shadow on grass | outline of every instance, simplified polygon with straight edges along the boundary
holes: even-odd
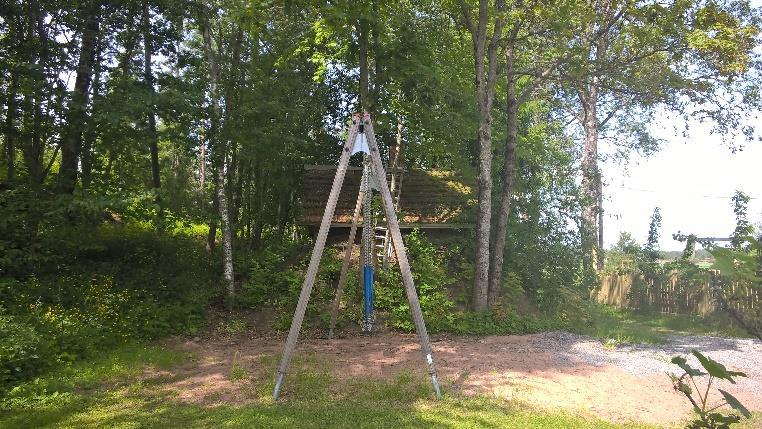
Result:
[[[451,428],[557,428],[561,427],[594,428],[646,427],[641,425],[618,425],[568,414],[541,411],[519,403],[479,397],[447,396],[441,401],[433,399],[428,383],[420,377],[405,372],[388,381],[342,381],[339,386],[327,373],[299,369],[290,376],[280,402],[272,403],[270,382],[256,385],[257,398],[252,404],[235,406],[217,405],[213,406],[195,405],[176,401],[172,392],[158,389],[149,379],[112,389],[71,396],[56,403],[24,409],[10,409],[0,416],[0,428],[28,429],[35,428],[113,428],[128,427],[151,428],[377,428],[428,428],[432,427]]]
[[[748,335],[721,317],[703,317],[691,315],[664,314],[640,312],[601,305],[592,307],[593,326],[584,333],[600,339],[606,346],[616,346],[622,344],[674,344],[676,336],[704,336],[723,337],[710,341],[703,341],[697,338],[690,341],[698,344],[686,345],[686,347],[701,348],[706,351],[737,349],[735,338],[749,338]]]
[[[380,427],[423,428],[437,427],[448,428],[526,428],[556,428],[560,427],[593,428],[642,427],[638,426],[621,426],[567,415],[537,412],[519,405],[480,398],[447,398],[441,401],[418,397],[412,400],[406,395],[383,398],[377,398],[378,392],[391,393],[382,388],[363,397],[309,401],[299,400],[267,405],[205,407],[178,403],[169,398],[149,398],[143,395],[112,394],[63,407],[15,413],[0,419],[0,427],[21,429],[54,427],[67,428],[137,427],[146,428],[283,428],[376,428]]]

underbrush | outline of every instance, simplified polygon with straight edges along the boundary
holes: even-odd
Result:
[[[447,247],[434,245],[424,234],[416,230],[404,237],[416,288],[427,328],[432,333],[451,333],[463,335],[493,335],[526,334],[550,330],[571,329],[578,324],[587,323],[584,303],[569,290],[564,289],[565,299],[557,299],[551,309],[539,309],[526,294],[518,275],[511,273],[505,277],[503,292],[499,301],[491,310],[477,313],[463,310],[471,292],[458,287],[471,284],[469,266],[464,263],[460,248],[449,242]],[[237,303],[242,308],[274,312],[269,328],[283,332],[289,328],[309,260],[311,247],[308,242],[272,241],[261,250],[243,257],[239,264],[246,277],[241,287]],[[378,320],[389,328],[412,333],[415,328],[399,270],[395,263],[389,269],[376,271],[375,294],[375,308]],[[343,254],[337,248],[328,248],[324,253],[308,306],[303,328],[323,330],[328,328],[330,310],[341,269]],[[337,324],[340,329],[361,325],[363,292],[358,285],[356,261],[348,273]]]
[[[33,251],[14,254],[12,262],[4,264],[0,286],[0,396],[19,383],[32,378],[49,368],[69,364],[131,341],[152,339],[172,334],[188,334],[196,332],[203,323],[207,306],[212,296],[210,285],[213,271],[209,269],[203,247],[197,239],[179,234],[162,233],[136,225],[117,225],[97,224],[92,226],[60,227],[48,231],[41,224],[40,233],[32,239]]]

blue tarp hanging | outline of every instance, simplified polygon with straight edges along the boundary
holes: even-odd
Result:
[[[364,319],[367,327],[370,327],[373,321],[374,297],[373,281],[374,271],[372,266],[366,266],[363,267],[364,283]]]

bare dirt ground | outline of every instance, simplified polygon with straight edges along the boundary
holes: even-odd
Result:
[[[522,401],[550,409],[563,409],[616,422],[636,421],[662,425],[672,425],[684,420],[690,411],[685,398],[673,390],[667,372],[676,372],[677,368],[668,359],[677,354],[688,355],[691,349],[697,349],[725,364],[729,369],[747,372],[750,377],[733,386],[724,381],[717,386],[735,394],[750,410],[762,411],[762,343],[755,340],[670,336],[668,344],[659,346],[643,345],[607,349],[593,338],[560,332],[522,336],[497,336],[478,338],[432,338],[435,360],[445,392],[467,395],[477,394]],[[271,393],[260,387],[271,379],[283,345],[282,337],[227,338],[215,337],[191,341],[175,340],[167,346],[192,352],[196,359],[166,375],[167,382],[159,387],[173,392],[180,401],[205,404],[244,404]],[[386,333],[366,337],[362,336],[338,339],[302,339],[296,352],[304,359],[300,365],[328,371],[337,379],[390,379],[404,373],[426,376],[425,367],[416,336]],[[233,362],[245,369],[249,378],[242,381],[230,381]]]

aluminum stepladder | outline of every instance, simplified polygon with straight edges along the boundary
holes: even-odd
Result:
[[[280,394],[289,362],[294,352],[327,237],[354,145],[360,134],[364,134],[368,145],[372,173],[378,182],[384,212],[401,273],[403,283],[426,364],[436,397],[441,397],[430,341],[423,317],[394,206],[369,113],[358,113],[353,115],[347,139],[344,145],[310,261],[276,376],[273,396],[276,401]],[[345,282],[358,217],[363,196],[360,194],[354,211],[353,222],[342,268],[334,306],[337,312],[343,286],[342,278]],[[336,313],[332,312],[332,329]]]

